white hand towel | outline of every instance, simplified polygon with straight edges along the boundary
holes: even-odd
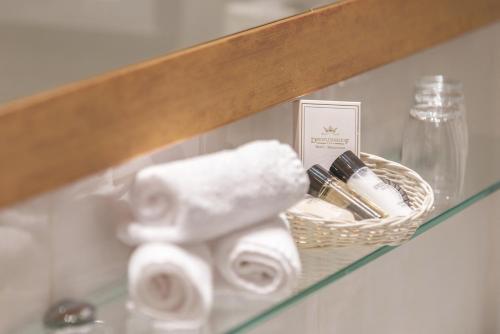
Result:
[[[130,195],[132,208],[137,222],[128,225],[123,238],[125,242],[138,243],[151,241],[192,242],[211,239],[227,233],[270,218],[302,199],[308,189],[309,181],[298,157],[289,145],[281,144],[277,141],[258,141],[241,146],[235,150],[229,150],[177,162],[149,167],[138,173]]]
[[[277,217],[269,221],[254,227],[238,231],[214,241],[213,247],[214,263],[220,274],[230,285],[239,290],[253,294],[268,296],[274,295],[281,296],[290,293],[297,283],[301,270],[301,264],[297,249],[294,242],[281,217]]]
[[[207,318],[212,306],[213,293],[211,268],[208,248],[201,246],[192,247],[187,250],[174,245],[159,243],[144,244],[136,249],[129,262],[129,275],[128,279],[129,293],[134,309],[158,321],[164,322],[164,326],[172,329],[189,328],[195,328],[201,326]]]

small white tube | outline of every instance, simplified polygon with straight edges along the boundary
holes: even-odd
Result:
[[[351,151],[346,151],[333,162],[330,168],[330,172],[348,184],[346,185],[361,196],[374,203],[390,215],[397,216],[407,216],[412,213],[412,209],[407,205],[399,192],[393,187],[385,183],[370,169]]]
[[[368,199],[377,205],[391,215],[402,216],[410,215],[412,212],[411,208],[405,203],[403,198],[397,190],[391,186],[385,183],[371,170],[367,167],[364,167],[355,172],[349,179],[347,183],[348,186],[362,196]]]

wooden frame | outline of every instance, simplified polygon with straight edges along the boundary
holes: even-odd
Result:
[[[375,67],[395,60],[496,20],[500,17],[500,0],[347,0],[341,2],[175,53],[150,61],[8,104],[0,108],[0,207],[57,187],[125,161],[140,154],[207,131]]]

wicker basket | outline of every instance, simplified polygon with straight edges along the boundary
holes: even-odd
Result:
[[[434,196],[431,187],[417,173],[402,165],[371,154],[361,153],[361,158],[367,166],[371,168],[378,176],[388,179],[397,184],[408,194],[410,205],[414,211],[409,217],[389,217],[382,219],[369,219],[356,221],[346,220],[329,221],[319,218],[318,219],[293,213],[287,212],[286,216],[290,223],[291,230],[295,240],[300,248],[360,246],[389,245],[398,245],[411,238],[428,213],[432,210]]]

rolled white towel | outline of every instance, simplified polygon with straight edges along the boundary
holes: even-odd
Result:
[[[301,270],[301,264],[297,249],[294,242],[281,217],[276,217],[264,223],[254,227],[238,231],[214,241],[213,246],[214,265],[218,269],[218,273],[234,288],[246,293],[270,296],[280,296],[288,294],[296,286]]]
[[[194,328],[201,326],[205,321],[211,309],[213,296],[212,275],[208,247],[196,246],[185,249],[173,245],[158,243],[152,243],[139,246],[132,255],[129,264],[129,274],[128,279],[129,295],[135,310],[164,323],[165,327],[173,329]]]
[[[211,239],[254,223],[268,219],[302,199],[308,188],[309,181],[300,161],[291,147],[273,140],[253,142],[242,146],[235,150],[228,150],[191,159],[153,166],[145,169],[138,173],[130,195],[131,205],[137,222],[128,225],[121,235],[125,242],[136,244],[151,241],[184,242],[193,242]]]

